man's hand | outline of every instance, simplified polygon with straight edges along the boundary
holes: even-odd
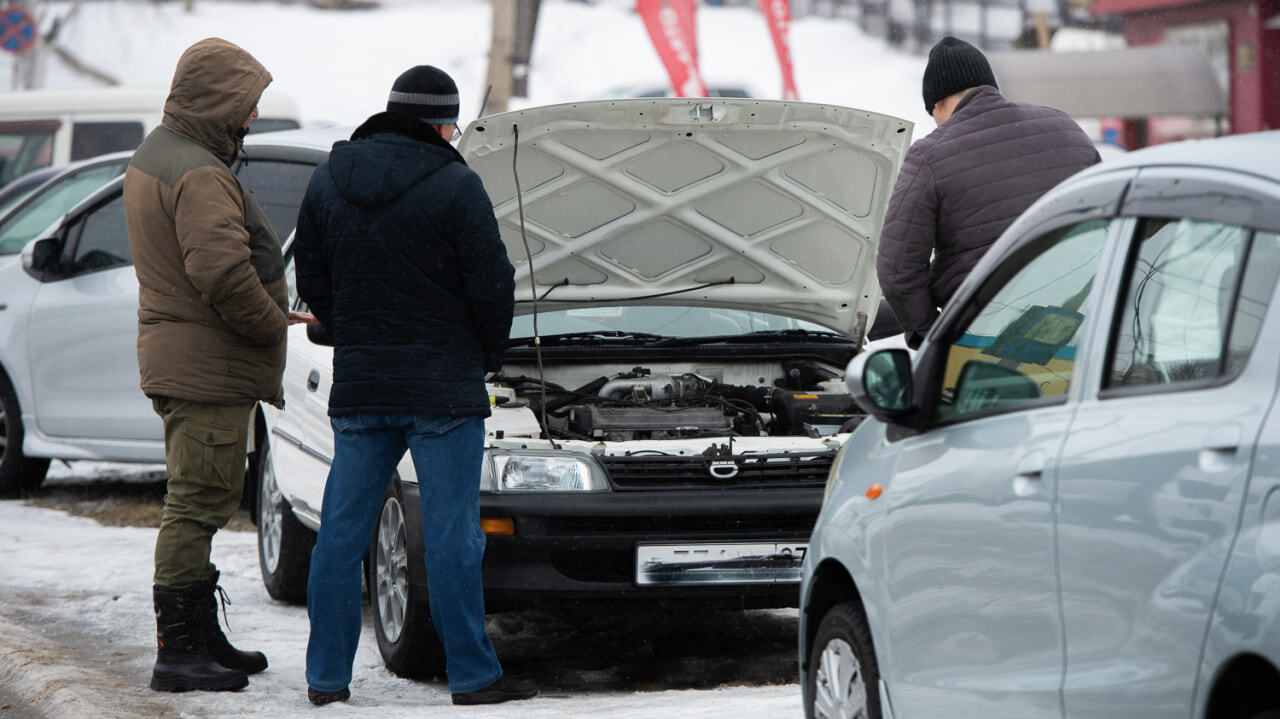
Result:
[[[292,311],[287,313],[287,325],[301,324],[318,324],[318,321],[315,316],[309,313]]]

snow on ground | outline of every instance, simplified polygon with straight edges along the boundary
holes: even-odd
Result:
[[[460,84],[463,118],[475,118],[484,94],[489,53],[490,9],[487,0],[394,0],[375,10],[347,11],[322,10],[306,4],[196,0],[193,12],[184,11],[184,3],[116,2],[81,3],[60,32],[60,40],[78,59],[131,85],[168,85],[177,58],[186,47],[204,37],[219,36],[246,47],[273,73],[275,86],[299,102],[304,123],[355,124],[383,108],[392,82],[399,73],[415,64],[433,64],[448,70]],[[598,98],[621,86],[666,86],[666,74],[630,2],[609,1],[592,4],[567,0],[545,0],[541,6],[529,78],[530,98],[515,98],[512,108]],[[934,127],[922,104],[920,81],[926,58],[888,48],[883,40],[866,37],[850,20],[807,17],[792,22],[790,44],[801,100],[844,105],[901,117],[914,123],[917,139]],[[781,92],[780,71],[764,19],[755,8],[700,6],[697,16],[699,62],[708,84],[746,85],[767,98]],[[49,56],[44,72],[46,88],[92,87],[99,83]],[[67,14],[70,3],[49,0],[39,5],[43,26]],[[14,55],[0,52],[0,77],[10,77]]]
[[[367,618],[355,664],[351,702],[317,710],[305,700],[304,657],[308,626],[305,608],[270,601],[263,589],[257,565],[255,536],[248,532],[218,532],[214,542],[214,558],[222,572],[221,582],[235,602],[228,609],[233,644],[265,651],[272,665],[241,693],[161,694],[145,688],[154,658],[154,622],[151,597],[151,560],[155,529],[105,527],[92,520],[16,501],[0,502],[0,684],[19,695],[6,699],[16,711],[33,708],[47,719],[144,716],[171,717],[311,716],[401,718],[429,715],[490,719],[518,714],[524,719],[610,715],[611,719],[751,717],[784,717],[801,715],[800,691],[797,684],[670,691],[616,691],[580,689],[593,680],[589,672],[568,680],[573,690],[552,686],[532,701],[487,707],[454,707],[444,682],[411,681],[393,676],[383,666]],[[73,463],[81,474],[89,464]]]

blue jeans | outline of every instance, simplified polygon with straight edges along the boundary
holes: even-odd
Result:
[[[371,414],[333,417],[334,456],[323,498],[320,530],[312,553],[307,595],[310,630],[306,662],[307,685],[321,691],[337,691],[349,685],[361,628],[361,565],[373,537],[377,517],[392,473],[407,448],[411,453],[419,482],[431,618],[446,652],[448,683],[453,694],[484,688],[502,676],[502,669],[486,631],[481,570],[485,539],[479,524],[478,494],[483,452],[483,418],[476,417]]]

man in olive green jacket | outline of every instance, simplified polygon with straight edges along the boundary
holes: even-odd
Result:
[[[263,653],[238,651],[228,643],[217,622],[217,570],[210,561],[211,539],[239,507],[243,490],[249,420],[257,400],[281,406],[286,326],[309,317],[288,312],[281,244],[252,194],[244,189],[230,168],[271,76],[248,52],[227,41],[211,37],[188,48],[177,64],[161,126],[150,133],[132,157],[124,180],[124,206],[139,289],[138,357],[142,389],[164,422],[168,486],[155,549],[154,599],[159,649],[150,687],[159,691],[236,690],[248,685],[247,675],[267,668]]]

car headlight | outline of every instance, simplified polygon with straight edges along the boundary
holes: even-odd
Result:
[[[550,454],[498,451],[491,451],[487,454],[481,486],[482,491],[499,492],[592,492],[609,491],[609,486],[604,469],[595,458],[588,454],[565,452]]]
[[[837,453],[833,461],[829,471],[824,491],[822,502],[824,506],[833,489],[835,483],[839,474],[840,468],[850,442],[846,440]]]

